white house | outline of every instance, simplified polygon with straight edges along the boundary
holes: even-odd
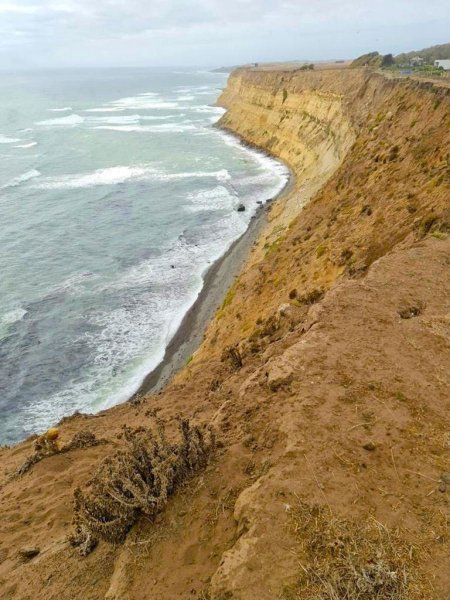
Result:
[[[447,59],[443,60],[435,60],[434,66],[439,68],[440,67],[447,71],[450,71],[450,59]]]

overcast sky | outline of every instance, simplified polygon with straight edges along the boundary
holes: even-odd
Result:
[[[0,68],[79,66],[201,66],[230,65],[254,61],[343,58],[354,57],[371,50],[397,53],[440,43],[450,42],[450,0],[195,0],[0,0]]]

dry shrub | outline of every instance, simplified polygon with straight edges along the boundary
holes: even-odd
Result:
[[[221,358],[222,362],[228,362],[230,366],[233,371],[237,371],[242,368],[243,365],[242,356],[239,349],[235,346],[227,346],[223,351]]]
[[[72,439],[69,443],[65,445],[61,448],[60,452],[68,452],[72,450],[77,449],[97,446],[98,445],[107,443],[105,439],[96,437],[95,434],[87,430],[82,430],[74,435]]]
[[[96,446],[96,445],[106,443],[106,440],[96,438],[95,434],[85,430],[77,433],[69,443],[61,447],[58,444],[57,440],[59,436],[59,429],[52,428],[42,435],[37,437],[33,445],[34,453],[28,457],[24,462],[11,476],[12,479],[22,476],[30,470],[37,463],[48,457],[75,449]]]
[[[309,292],[302,295],[298,297],[298,301],[303,304],[310,305],[314,304],[318,302],[322,299],[325,294],[325,290],[321,288],[317,288],[312,290]]]
[[[260,333],[261,337],[271,336],[275,334],[278,330],[280,328],[280,324],[278,315],[272,315],[265,320],[261,328]]]
[[[56,438],[52,439],[47,437],[47,433],[36,438],[33,445],[34,453],[28,457],[20,467],[12,474],[11,478],[21,477],[31,469],[36,464],[45,458],[59,452],[59,448],[57,444]]]
[[[91,552],[101,539],[111,543],[122,543],[130,529],[140,515],[145,515],[153,518],[164,509],[168,499],[178,485],[185,480],[197,470],[206,466],[209,455],[214,446],[214,437],[211,430],[205,431],[197,427],[191,427],[187,420],[179,420],[181,439],[178,444],[172,444],[167,440],[163,424],[158,422],[157,427],[132,429],[124,427],[125,448],[103,460],[93,477],[83,489],[77,488],[74,493],[74,510],[73,529],[69,539],[71,543],[79,548],[80,554],[84,556]]]
[[[263,338],[273,336],[280,328],[280,316],[277,314],[271,316],[264,320],[263,321],[260,317],[257,322],[258,325],[249,337],[248,339],[250,344],[249,348],[252,353],[257,353],[260,349],[259,343],[257,342]]]
[[[407,543],[398,531],[391,531],[372,518],[358,522],[335,517],[329,508],[316,505],[310,506],[301,502],[292,512],[295,529],[299,544],[297,552],[301,568],[300,576],[293,590],[283,597],[314,600],[423,600],[429,597],[425,591],[425,580],[415,571],[417,548]]]

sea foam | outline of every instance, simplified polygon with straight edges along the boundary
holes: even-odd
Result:
[[[63,189],[86,188],[101,185],[115,185],[123,183],[132,178],[142,178],[154,173],[154,169],[150,167],[128,166],[117,166],[97,170],[89,173],[69,175],[58,177],[47,177],[35,187],[43,189]]]
[[[62,117],[53,119],[45,120],[37,122],[37,125],[46,126],[68,127],[80,125],[84,122],[85,118],[81,116],[76,114],[71,114],[73,115],[69,115]]]
[[[101,125],[94,127],[94,129],[103,130],[109,130],[128,133],[156,133],[160,132],[173,133],[182,133],[186,131],[191,131],[198,128],[192,124],[185,124],[167,123],[169,124],[153,125],[129,125],[125,126],[115,125]]]
[[[111,124],[115,125],[126,124],[138,124],[141,118],[137,113],[132,115],[120,115],[108,116],[88,117],[87,124]]]
[[[206,211],[231,210],[236,206],[238,199],[237,195],[230,192],[227,188],[222,185],[219,185],[211,189],[206,189],[193,193],[188,194],[187,198],[192,204],[186,207],[187,212],[195,213]]]
[[[86,188],[101,185],[115,185],[123,183],[129,180],[145,180],[164,181],[179,180],[193,178],[214,178],[218,181],[222,182],[230,180],[230,173],[225,169],[210,172],[206,171],[191,172],[169,173],[150,165],[145,166],[118,166],[101,169],[89,173],[68,175],[57,177],[48,177],[40,181],[35,187],[41,189],[67,189]]]
[[[11,138],[2,134],[0,134],[0,144],[8,144],[15,143],[21,141],[20,139],[16,138]]]
[[[23,183],[40,176],[42,174],[38,170],[32,169],[12,179],[0,189],[4,189],[12,187],[16,187]]]
[[[122,112],[128,110],[137,110],[170,109],[177,108],[178,102],[163,100],[158,95],[152,94],[145,94],[136,96],[120,98],[120,99],[109,102],[103,106],[88,109],[84,112],[93,112],[97,113],[108,112]]]
[[[16,322],[21,320],[27,312],[24,308],[16,308],[6,313],[1,317],[0,322],[3,325],[10,325]]]
[[[61,108],[53,108],[47,109],[51,112],[65,112],[72,111],[72,107],[63,107]]]
[[[29,148],[33,147],[37,145],[37,142],[35,141],[34,141],[24,144],[15,145],[14,148]]]

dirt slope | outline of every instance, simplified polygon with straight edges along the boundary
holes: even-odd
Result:
[[[331,589],[342,591],[346,572],[341,563],[342,547],[349,566],[362,564],[357,585],[372,586],[364,597],[375,597],[374,589],[383,591],[379,598],[444,599],[450,597],[449,547],[450,453],[450,235],[450,97],[448,91],[414,82],[390,81],[360,70],[310,73],[259,71],[236,70],[221,101],[229,110],[221,124],[285,160],[297,175],[296,188],[285,206],[273,205],[268,229],[205,335],[205,340],[190,363],[161,394],[90,417],[78,415],[61,424],[60,445],[69,442],[77,432],[89,430],[107,442],[93,447],[76,449],[45,458],[21,477],[9,477],[32,452],[32,439],[12,449],[0,449],[0,589],[4,598],[171,600],[177,598],[219,599],[332,598]],[[99,460],[123,445],[121,424],[135,427],[151,422],[154,408],[172,431],[179,413],[198,423],[214,423],[220,443],[208,467],[180,488],[154,523],[142,518],[129,533],[126,543],[116,548],[103,542],[84,559],[68,544],[74,488],[90,479]],[[21,561],[16,552],[25,546],[39,546],[40,554]]]

